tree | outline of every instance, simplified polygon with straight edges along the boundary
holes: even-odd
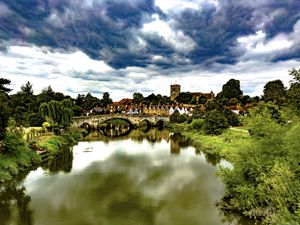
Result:
[[[289,71],[289,75],[293,76],[293,81],[292,79],[291,83],[300,83],[300,69],[298,69],[298,70],[294,68]]]
[[[292,77],[293,75],[293,80],[291,80],[291,85],[287,93],[288,99],[288,103],[289,107],[295,111],[299,116],[300,114],[300,69],[296,70],[297,69],[293,69],[289,71],[289,73]]]
[[[175,123],[177,123],[178,119],[180,115],[179,111],[177,110],[176,109],[170,117],[170,122]]]
[[[230,100],[231,98],[235,98],[239,100],[242,98],[243,94],[243,93],[240,88],[240,80],[230,79],[227,83],[223,85],[222,90],[217,96],[218,99],[226,98],[226,99]]]
[[[224,111],[224,115],[227,120],[228,125],[231,126],[239,126],[240,124],[240,122],[237,114],[233,112],[229,109],[225,109]]]
[[[141,93],[137,92],[136,91],[133,95],[133,103],[135,104],[139,104],[143,101],[144,97]]]
[[[29,126],[29,115],[34,112],[37,112],[38,110],[39,105],[37,105],[35,99],[36,99],[33,93],[32,85],[28,81],[26,84],[21,86],[21,90],[19,91],[15,94],[11,96],[10,107],[12,109],[12,113],[13,117],[17,123],[18,126],[22,125],[23,126]]]
[[[223,130],[227,129],[229,126],[225,117],[222,112],[219,111],[215,109],[216,110],[214,110],[207,112],[205,116],[203,125],[204,131],[207,134],[212,134],[217,135],[221,134]]]
[[[144,103],[148,104],[152,103],[153,104],[158,104],[158,100],[157,96],[153,93],[151,94],[145,98],[144,99]]]
[[[0,79],[0,92],[7,93],[11,91],[11,89],[4,86],[9,85],[10,85],[11,81],[7,79],[1,78]]]
[[[84,110],[89,110],[101,103],[101,100],[96,97],[92,96],[90,92],[86,94],[85,99]]]
[[[75,105],[80,107],[83,108],[85,107],[85,95],[81,94],[78,94],[78,95],[75,101]]]
[[[57,100],[54,97],[55,93],[52,88],[53,87],[49,86],[48,87],[43,89],[40,94],[37,95],[37,102],[39,105],[44,102],[50,102],[52,100]]]
[[[176,101],[180,103],[187,104],[191,103],[192,99],[192,97],[191,93],[187,92],[181,92],[175,99]]]
[[[74,105],[72,101],[68,99],[59,102],[54,100],[53,100],[48,103],[42,103],[39,109],[40,113],[44,116],[50,120],[50,122],[54,121],[54,125],[60,125],[67,126],[72,122],[72,118],[74,114],[73,111],[73,107]]]
[[[5,86],[10,84],[10,80],[4,79],[5,78],[0,78],[0,141],[4,139],[9,118],[9,114],[8,99],[8,92],[12,91],[11,90]]]
[[[267,82],[263,89],[264,94],[263,96],[266,101],[271,101],[277,103],[282,102],[284,99],[286,95],[286,89],[282,81],[280,80],[276,80]]]
[[[112,98],[111,100],[110,96],[108,92],[104,92],[103,95],[101,102],[101,104],[105,107],[110,104],[112,103]]]

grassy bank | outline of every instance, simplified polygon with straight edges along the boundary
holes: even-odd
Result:
[[[292,120],[288,120],[283,117],[274,116],[266,110],[256,114],[249,114],[247,128],[241,127],[225,130],[222,134],[217,136],[211,135],[205,135],[202,130],[193,130],[191,126],[187,124],[172,124],[169,129],[174,132],[179,132],[186,137],[191,139],[196,147],[200,150],[207,153],[218,155],[228,160],[233,166],[232,168],[219,168],[218,173],[225,186],[225,192],[223,198],[219,201],[218,205],[224,212],[237,213],[258,221],[263,224],[278,225],[296,225],[300,224],[300,166],[299,168],[300,156],[299,152],[300,146],[300,120],[296,116]],[[246,131],[249,127],[251,135]]]
[[[241,146],[250,145],[251,138],[249,134],[244,127],[239,127],[232,129],[225,130],[221,135],[207,135],[202,131],[198,131],[191,128],[189,124],[185,123],[181,124],[171,124],[168,129],[173,132],[177,132],[181,133],[184,137],[189,138],[197,149],[210,154],[218,155],[225,159],[232,162],[238,153]]]
[[[64,146],[70,146],[74,144],[82,138],[82,130],[73,129],[65,132],[58,136],[51,133],[47,133],[36,138],[27,143],[22,137],[22,134],[14,133],[7,133],[6,137],[3,143],[0,154],[0,182],[8,181],[22,172],[34,166],[38,165],[44,161],[55,157],[60,151]],[[43,155],[39,155],[38,152],[44,153]]]

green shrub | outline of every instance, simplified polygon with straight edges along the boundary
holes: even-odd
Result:
[[[183,123],[187,121],[188,120],[188,116],[185,114],[180,115],[177,119],[177,123]]]
[[[228,125],[231,126],[240,126],[241,124],[240,122],[237,114],[228,109],[225,109],[224,112],[225,117],[227,120]]]
[[[207,112],[204,119],[203,128],[206,134],[210,134],[219,135],[221,134],[223,130],[227,129],[229,126],[225,117],[222,113],[217,110],[214,110]]]
[[[180,115],[179,111],[177,110],[173,111],[175,112],[170,116],[170,122],[175,123],[177,123],[178,119],[178,118]]]
[[[287,124],[283,125],[279,123],[276,117],[269,112],[267,108],[262,108],[258,114],[256,109],[254,109],[255,113],[250,113],[248,119],[248,124],[253,132],[250,145],[240,146],[235,158],[231,158],[233,166],[231,169],[221,169],[219,173],[226,188],[225,196],[220,204],[222,208],[240,212],[247,216],[261,220],[265,224],[283,225],[284,224],[299,224],[300,218],[300,190],[300,172],[299,163],[300,155],[299,151],[300,147],[300,123],[296,121],[291,124]]]
[[[199,131],[202,129],[204,123],[204,119],[195,119],[191,122],[190,127],[190,129],[194,130]]]
[[[42,126],[45,130],[49,130],[47,129],[51,126],[49,122],[44,122],[42,125]]]
[[[55,135],[60,135],[61,133],[60,129],[58,127],[54,127],[52,130]]]

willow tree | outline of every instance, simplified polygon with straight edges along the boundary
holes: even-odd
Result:
[[[74,105],[72,101],[68,99],[66,99],[62,101],[57,101],[53,100],[47,103],[45,102],[41,104],[39,108],[39,112],[49,120],[58,125],[68,126],[72,121],[72,117],[74,116],[73,109]]]

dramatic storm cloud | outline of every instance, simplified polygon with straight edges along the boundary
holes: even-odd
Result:
[[[271,0],[236,1],[232,0],[26,0],[0,0],[0,76],[10,79],[15,91],[28,80],[37,92],[50,84],[56,90],[75,96],[79,93],[91,92],[99,96],[106,91],[110,92],[113,98],[131,97],[133,92],[141,92],[145,95],[153,92],[168,95],[168,88],[175,80],[182,85],[183,91],[219,91],[224,83],[231,78],[239,79],[246,93],[252,95],[261,95],[264,84],[269,80],[282,79],[287,85],[290,78],[287,71],[293,67],[299,67],[300,51],[300,0],[287,0],[283,1]]]

